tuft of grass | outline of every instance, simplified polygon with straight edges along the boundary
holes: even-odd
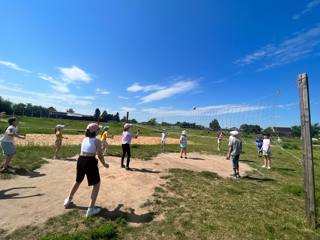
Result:
[[[296,185],[287,185],[289,186],[284,186],[282,189],[283,192],[290,193],[294,195],[295,196],[302,197],[304,193],[304,190],[302,186]]]

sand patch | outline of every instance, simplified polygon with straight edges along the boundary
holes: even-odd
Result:
[[[223,177],[227,177],[231,171],[231,163],[223,157],[219,156],[195,153],[190,153],[188,159],[180,159],[179,154],[175,153],[161,154],[152,160],[146,161],[133,159],[131,165],[134,171],[126,171],[120,167],[120,158],[114,157],[105,157],[111,166],[108,170],[100,166],[101,182],[101,187],[97,203],[97,205],[112,211],[116,209],[129,213],[129,217],[128,222],[132,224],[138,224],[144,221],[148,216],[150,209],[141,206],[148,200],[151,200],[155,187],[165,184],[166,180],[160,177],[168,174],[166,169],[173,168],[187,169],[197,171],[210,171],[215,172]],[[60,160],[51,160],[30,176],[17,176],[16,178],[8,180],[0,180],[0,229],[4,229],[10,232],[20,227],[30,225],[37,225],[43,223],[50,218],[60,215],[69,211],[63,208],[63,200],[67,196],[75,178],[76,159],[68,159],[68,161]],[[87,186],[85,179],[74,199],[75,204],[84,209],[88,206],[91,189]],[[252,170],[248,165],[241,163],[241,173]]]

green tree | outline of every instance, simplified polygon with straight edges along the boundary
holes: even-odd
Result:
[[[101,112],[99,108],[96,108],[94,115],[94,118],[97,120],[100,118]]]
[[[242,124],[240,127],[240,129],[243,133],[248,134],[260,134],[262,130],[262,128],[258,125]]]
[[[108,114],[106,110],[104,110],[101,115],[101,117],[100,115],[101,121],[106,122],[108,121]]]
[[[156,118],[151,118],[147,123],[149,125],[153,125],[151,126],[157,125],[157,123]]]
[[[118,111],[114,116],[113,119],[114,121],[119,122],[120,122],[120,116]]]
[[[76,112],[71,108],[70,108],[66,110],[67,113],[71,113],[72,114]]]
[[[215,119],[209,123],[209,127],[214,131],[220,131],[221,129],[219,122],[217,119]]]
[[[301,126],[298,126],[296,125],[291,127],[292,131],[292,135],[295,137],[301,137]]]

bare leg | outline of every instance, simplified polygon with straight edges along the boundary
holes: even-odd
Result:
[[[5,161],[3,165],[2,166],[3,169],[6,169],[10,163],[13,157],[13,155],[9,156],[7,156],[5,157]]]
[[[183,152],[183,148],[181,148],[180,155],[181,159],[182,158]]]
[[[264,156],[264,166],[267,167],[267,156]]]
[[[95,205],[97,197],[99,192],[100,186],[100,182],[96,184],[93,187],[92,193],[91,195],[91,199],[90,203],[89,208],[93,208]]]
[[[271,159],[272,158],[268,157],[268,167],[272,168],[271,167]]]
[[[55,159],[59,159],[60,157],[60,153],[61,145],[56,145],[56,148],[54,157]]]
[[[77,191],[81,183],[75,182],[71,190],[69,195],[69,199],[72,200],[74,195]]]
[[[220,151],[220,145],[221,145],[220,141],[218,141],[218,151]]]

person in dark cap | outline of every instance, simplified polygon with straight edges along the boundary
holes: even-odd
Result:
[[[11,168],[10,163],[12,159],[16,152],[16,148],[14,142],[14,138],[16,137],[21,139],[25,139],[25,135],[21,135],[17,133],[17,127],[19,123],[17,119],[13,117],[12,117],[8,119],[8,121],[9,127],[7,127],[3,135],[0,139],[2,149],[5,156],[5,161],[1,166],[0,172],[6,171],[9,168]]]

